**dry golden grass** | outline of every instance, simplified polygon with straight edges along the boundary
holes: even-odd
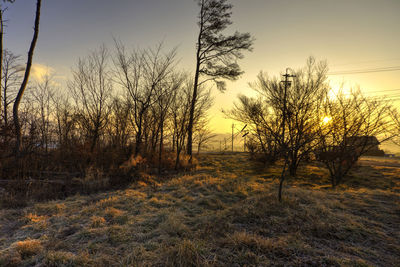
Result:
[[[78,195],[62,200],[33,204],[25,208],[0,210],[0,266],[229,266],[399,266],[400,250],[400,170],[392,160],[387,167],[384,160],[371,158],[363,159],[344,185],[334,190],[330,189],[327,173],[318,163],[301,166],[298,179],[289,179],[284,189],[284,200],[280,204],[276,198],[279,170],[279,166],[265,167],[261,164],[249,161],[245,154],[220,155],[208,154],[199,159],[200,165],[190,173],[177,175],[168,180],[150,176],[139,183],[134,183],[127,189],[82,196]]]
[[[37,254],[41,252],[43,248],[40,241],[38,240],[34,240],[28,239],[26,240],[17,242],[15,246],[16,250],[21,256],[23,258],[24,258]]]

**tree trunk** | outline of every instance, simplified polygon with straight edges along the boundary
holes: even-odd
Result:
[[[34,51],[38,37],[39,31],[40,12],[41,6],[41,0],[37,0],[36,15],[35,20],[34,33],[33,37],[28,54],[28,58],[24,76],[22,83],[14,103],[13,110],[13,116],[16,135],[16,140],[15,153],[18,158],[21,152],[22,146],[22,139],[21,126],[19,120],[19,116],[18,111],[20,103],[28,82],[31,68],[32,64]]]
[[[331,176],[331,181],[332,189],[335,189],[336,187],[336,180],[335,176]]]
[[[2,69],[3,63],[3,35],[4,31],[3,16],[3,11],[1,5],[0,7],[0,84],[2,83],[2,79],[3,67]],[[0,111],[1,109],[2,100],[1,97],[1,92],[0,94]],[[7,124],[6,121],[6,111],[4,115],[5,121],[5,125]],[[6,109],[5,107],[4,109]]]
[[[279,190],[278,197],[280,203],[282,200],[282,191],[284,179],[284,177],[281,177],[279,186]]]
[[[176,137],[175,132],[176,131],[174,128],[174,132],[172,136],[172,152],[175,152],[175,135]]]
[[[180,153],[181,151],[178,147],[177,150],[176,155],[175,166],[175,170],[178,170],[180,159]]]
[[[193,93],[191,103],[189,118],[188,134],[187,145],[187,154],[190,156],[189,163],[192,163],[192,143],[193,133],[194,117],[195,107],[197,99],[197,95],[199,79],[200,71],[201,59],[200,57],[202,45],[201,47],[201,40],[203,33],[204,21],[203,23],[203,18],[204,0],[201,5],[200,20],[200,28],[198,37],[197,41],[196,62],[195,79],[194,77]]]
[[[163,142],[163,117],[161,120],[160,130],[160,134],[159,151],[159,174],[161,174],[162,166],[162,158]]]
[[[294,161],[292,161],[289,166],[289,171],[290,175],[294,177],[295,175],[296,177],[297,169],[297,163]]]
[[[90,152],[93,153],[95,149],[97,142],[99,134],[98,135],[98,130],[95,130],[95,132],[92,139],[91,143]]]
[[[193,133],[194,117],[195,107],[197,99],[198,82],[199,78],[199,69],[200,67],[199,58],[197,58],[196,69],[194,84],[190,110],[189,118],[188,133],[187,149],[187,153],[190,157],[189,162],[192,163],[192,141]]]
[[[141,147],[142,131],[142,119],[140,116],[139,121],[138,130],[136,136],[135,155],[134,153],[135,158],[140,152]]]

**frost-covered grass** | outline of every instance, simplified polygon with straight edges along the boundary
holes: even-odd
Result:
[[[210,154],[201,156],[199,166],[194,172],[178,175],[168,180],[152,177],[122,190],[83,196],[78,195],[62,200],[34,204],[22,209],[0,209],[0,266],[229,266],[264,266],[273,265],[310,266],[398,266],[400,255],[400,169],[395,166],[374,165],[370,158],[366,166],[362,161],[344,185],[334,190],[330,189],[327,174],[319,165],[300,166],[299,179],[289,179],[285,186],[283,203],[278,203],[276,195],[279,171],[279,166],[265,167],[249,160],[246,154],[221,155]]]

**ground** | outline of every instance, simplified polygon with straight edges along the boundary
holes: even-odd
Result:
[[[285,185],[283,203],[277,202],[277,191],[279,167],[269,167],[252,161],[246,153],[232,154],[204,154],[199,157],[200,166],[194,171],[163,180],[149,176],[125,189],[82,196],[77,195],[66,199],[41,203],[34,203],[23,209],[0,209],[0,266],[272,266],[400,266],[400,160],[392,159],[364,158],[343,185],[334,190],[330,188],[326,171],[320,165],[310,164],[300,167],[298,178],[288,180]]]

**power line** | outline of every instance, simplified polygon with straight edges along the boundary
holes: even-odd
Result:
[[[396,89],[377,90],[371,89],[372,90],[364,89],[363,89],[361,93],[364,95],[367,94],[382,94],[377,96],[398,96],[398,93],[400,93],[400,88],[396,88]],[[343,93],[346,94],[351,94],[351,92],[347,92],[349,93]],[[390,94],[387,94],[388,93]]]
[[[399,61],[400,59],[400,58],[393,58],[389,59],[385,59],[373,60],[361,61],[349,63],[337,64],[332,65],[330,66],[337,67],[341,66],[356,65],[368,63],[385,62],[392,61]]]
[[[367,95],[363,93],[362,93],[364,96],[371,97],[381,98],[388,99],[400,98],[400,95],[399,94],[391,95]],[[353,95],[350,93],[345,93],[344,95],[349,96]]]
[[[400,70],[400,66],[392,66],[390,67],[373,68],[365,69],[361,69],[351,70],[341,71],[331,72],[327,74],[329,75],[346,75],[357,74],[368,73],[383,72],[394,71],[398,71]]]
[[[368,90],[368,92],[379,93],[387,92],[400,91],[400,88],[396,88],[398,89],[393,89],[379,90]]]
[[[362,94],[368,95],[375,94],[378,96],[397,96],[400,92],[400,87],[399,89],[381,90],[365,90],[365,88],[362,92]]]
[[[381,99],[385,101],[400,101],[400,88],[395,89],[377,90],[370,90],[366,91],[364,90],[360,93],[363,95],[367,97],[374,97],[378,99]],[[351,96],[354,92],[344,92],[343,94],[347,96]],[[389,94],[384,94],[388,92],[392,92]]]

